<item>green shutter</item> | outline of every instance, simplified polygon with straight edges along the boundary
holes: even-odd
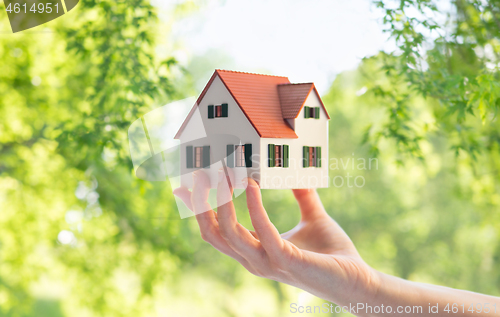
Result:
[[[283,145],[283,167],[288,168],[289,166],[289,145]]]
[[[304,106],[304,116],[305,118],[309,118],[309,108],[308,106]]]
[[[315,107],[315,119],[319,119],[320,113],[320,109],[319,107]]]
[[[252,167],[252,144],[246,144],[244,145],[245,157],[245,166],[248,167]]]
[[[226,163],[228,167],[233,168],[235,164],[234,165],[235,160],[234,149],[234,145],[232,144],[228,144],[227,147],[227,161]]]
[[[316,147],[316,167],[321,167],[321,147]]]
[[[202,161],[202,167],[205,168],[210,168],[210,146],[203,146]]]
[[[193,168],[193,146],[186,146],[186,167],[189,168]]]
[[[214,105],[208,105],[208,118],[214,118]]]
[[[222,117],[228,117],[228,105],[229,104],[225,103],[221,105],[222,107]]]
[[[309,147],[307,146],[303,146],[303,167],[309,167]]]
[[[275,149],[274,144],[269,144],[268,147],[268,167],[274,167],[275,165]]]

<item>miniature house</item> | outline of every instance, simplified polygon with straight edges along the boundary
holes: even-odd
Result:
[[[308,188],[328,188],[328,124],[329,116],[313,83],[305,83],[291,84],[287,77],[265,75],[222,70],[216,70],[174,138],[181,140],[180,159],[181,185],[192,188],[192,171],[203,168],[209,176],[212,188],[216,188],[218,181],[218,170],[224,165],[232,169],[234,176],[234,188],[242,188],[241,180],[245,177],[253,177],[263,189]]]

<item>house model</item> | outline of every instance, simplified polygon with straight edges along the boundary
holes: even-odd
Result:
[[[212,76],[174,138],[181,140],[180,159],[181,185],[192,189],[192,172],[202,168],[209,176],[212,188],[216,188],[218,181],[218,170],[224,166],[231,168],[234,176],[233,184],[234,188],[242,188],[242,178],[250,177],[256,180],[262,189],[311,188],[328,188],[328,122],[330,118],[313,83],[291,83],[287,77],[265,75],[223,70],[216,70]]]

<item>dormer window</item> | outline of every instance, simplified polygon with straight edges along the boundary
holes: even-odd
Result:
[[[307,118],[312,118],[319,119],[320,113],[320,108],[318,107],[312,107],[304,106],[304,117]]]
[[[221,118],[228,117],[228,104],[226,103],[222,103],[224,104],[216,105],[208,105],[208,118],[210,119],[217,118]]]

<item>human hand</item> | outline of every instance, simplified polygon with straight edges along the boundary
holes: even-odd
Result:
[[[369,300],[374,296],[379,286],[379,276],[361,258],[352,242],[344,231],[326,212],[315,190],[307,189],[292,190],[301,210],[301,220],[295,228],[281,235],[269,219],[262,203],[260,188],[254,180],[248,179],[246,188],[247,204],[254,231],[248,230],[237,222],[234,205],[231,200],[232,190],[230,181],[221,171],[219,175],[220,180],[217,190],[217,214],[213,211],[208,203],[208,197],[210,186],[208,176],[202,171],[193,172],[194,184],[192,192],[182,187],[174,190],[174,194],[183,200],[196,215],[202,238],[221,252],[237,260],[252,274],[299,287],[317,296],[340,305]]]

